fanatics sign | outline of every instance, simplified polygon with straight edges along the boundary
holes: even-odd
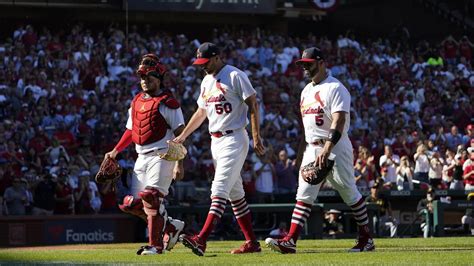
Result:
[[[126,0],[123,5],[128,4],[129,10],[150,11],[193,12],[231,13],[264,14],[275,14],[276,10],[276,1],[272,0]]]

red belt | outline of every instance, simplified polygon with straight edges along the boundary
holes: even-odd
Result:
[[[326,140],[324,139],[319,139],[315,141],[311,143],[311,144],[319,146],[321,145],[321,146],[325,144]]]
[[[222,137],[226,135],[228,135],[234,132],[233,130],[226,130],[228,131],[225,131],[221,132],[223,131],[210,132],[210,134],[214,137],[218,138]]]

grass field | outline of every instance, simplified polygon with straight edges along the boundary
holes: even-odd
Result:
[[[346,250],[354,244],[353,240],[302,240],[298,242],[297,254],[285,255],[272,252],[269,248],[263,247],[262,253],[256,254],[234,255],[229,254],[229,250],[238,246],[243,242],[229,241],[213,241],[209,243],[204,257],[198,257],[179,243],[172,252],[154,256],[138,256],[134,254],[140,245],[136,243],[115,244],[78,245],[39,247],[25,247],[0,249],[0,265],[15,265],[34,264],[41,265],[60,264],[131,265],[157,264],[176,265],[236,265],[343,265],[474,265],[474,237],[466,238],[438,238],[424,239],[420,238],[402,239],[376,239],[376,251],[368,253],[347,253]]]

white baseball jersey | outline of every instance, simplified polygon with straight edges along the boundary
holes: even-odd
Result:
[[[153,150],[159,149],[163,149],[168,147],[167,140],[171,140],[175,138],[174,131],[180,126],[185,124],[183,114],[181,108],[175,109],[168,108],[164,104],[160,104],[159,111],[170,127],[168,128],[164,137],[160,140],[150,144],[144,145],[135,144],[137,154],[141,154],[146,153]],[[128,118],[126,126],[127,129],[132,130],[133,122],[131,115],[131,107],[128,110]]]
[[[346,112],[346,119],[343,132],[341,132],[343,137],[347,137],[347,133],[350,125],[350,108],[351,98],[349,92],[341,82],[333,77],[329,76],[317,85],[312,82],[306,85],[301,94],[300,108],[305,132],[305,139],[307,143],[312,143],[319,139],[327,139],[332,121],[332,113],[340,111]]]
[[[332,113],[340,111],[346,112],[346,119],[341,138],[331,152],[336,155],[334,168],[332,173],[327,178],[328,182],[338,191],[344,202],[350,206],[356,203],[362,197],[355,184],[353,164],[353,148],[347,133],[350,122],[349,114],[351,99],[349,92],[337,79],[330,76],[318,84],[309,83],[302,92],[300,105],[302,114],[305,133],[305,139],[307,143],[312,143],[319,139],[327,139],[332,121]],[[319,191],[321,184],[315,185],[311,185],[304,181],[300,172],[299,179],[299,184],[296,199],[309,204],[313,204]],[[323,146],[319,145],[307,144],[302,161],[302,166],[314,161],[319,153],[323,150]]]
[[[201,90],[200,95],[197,101],[199,108],[205,109],[209,122],[209,132],[235,130],[246,127],[248,123],[247,115],[248,107],[244,100],[256,93],[247,76],[243,71],[229,65],[225,65],[216,75],[206,75],[201,84]]]

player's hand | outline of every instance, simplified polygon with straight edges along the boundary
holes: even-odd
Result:
[[[104,159],[109,158],[109,157],[115,159],[118,154],[118,151],[114,148],[113,150],[105,154]]]
[[[184,166],[182,162],[177,162],[173,170],[173,178],[175,181],[179,181],[183,179],[184,177]]]
[[[182,144],[183,143],[184,143],[186,139],[187,138],[182,136],[182,135],[180,135],[176,137],[171,141]]]
[[[317,166],[321,169],[327,165],[327,161],[331,152],[325,146],[323,149],[316,158],[315,162]]]
[[[257,137],[253,139],[253,147],[257,155],[261,156],[265,154],[265,150],[266,151],[262,141],[260,137]]]

